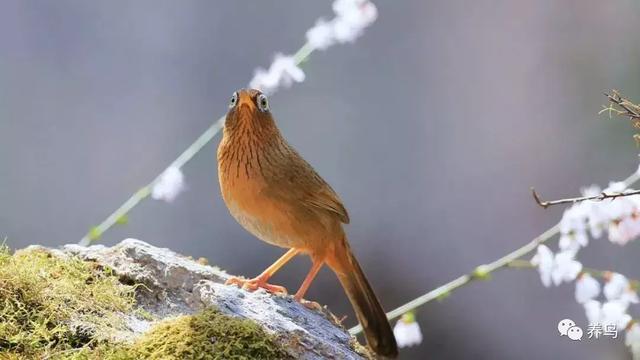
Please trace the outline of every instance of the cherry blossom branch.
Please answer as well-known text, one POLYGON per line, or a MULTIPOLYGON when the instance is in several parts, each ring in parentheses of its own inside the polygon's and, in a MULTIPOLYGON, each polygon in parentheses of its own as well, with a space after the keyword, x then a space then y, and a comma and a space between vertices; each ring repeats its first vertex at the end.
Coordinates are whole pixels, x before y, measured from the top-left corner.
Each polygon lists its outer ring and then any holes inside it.
MULTIPOLYGON (((437 288, 432 290, 409 302, 387 313, 387 317, 390 321, 404 314, 430 302, 434 300, 446 298, 455 290, 468 284, 475 280, 485 280, 489 279, 491 274, 497 270, 505 267, 510 263, 536 249, 538 245, 542 244, 549 240, 558 233, 559 229, 558 225, 555 225, 527 244, 508 254, 490 263, 477 266, 472 272, 463 275, 437 288)), ((362 327, 358 325, 348 330, 352 335, 356 335, 362 331, 362 327)))
MULTIPOLYGON (((492 273, 500 269, 508 267, 513 262, 530 253, 540 245, 548 241, 560 232, 560 224, 556 224, 528 243, 508 254, 490 263, 477 266, 474 270, 432 290, 405 304, 387 313, 387 318, 391 320, 395 319, 406 313, 414 310, 434 300, 447 298, 454 291, 476 280, 486 280, 490 279, 492 273)), ((624 186, 628 187, 640 180, 639 172, 635 172, 623 181, 624 186)), ((350 334, 356 335, 363 331, 360 324, 349 329, 350 334)))
POLYGON ((572 204, 584 201, 590 200, 601 201, 607 199, 615 199, 619 197, 622 197, 640 194, 640 190, 636 190, 625 192, 614 193, 610 193, 602 192, 601 194, 593 196, 589 196, 570 198, 548 201, 542 201, 535 189, 531 187, 532 194, 534 199, 538 205, 544 208, 555 205, 564 204, 572 204))

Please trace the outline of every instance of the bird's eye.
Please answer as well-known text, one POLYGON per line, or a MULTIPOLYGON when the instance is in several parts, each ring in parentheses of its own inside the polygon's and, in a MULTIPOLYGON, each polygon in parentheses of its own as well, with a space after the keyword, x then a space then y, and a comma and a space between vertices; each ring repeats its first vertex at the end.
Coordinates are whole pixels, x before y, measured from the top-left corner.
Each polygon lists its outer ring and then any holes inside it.
POLYGON ((229 104, 229 108, 231 108, 235 107, 238 102, 238 93, 236 92, 234 92, 232 96, 229 104))
POLYGON ((259 94, 256 100, 257 104, 257 105, 260 111, 265 112, 269 110, 269 106, 267 98, 264 94, 259 94))

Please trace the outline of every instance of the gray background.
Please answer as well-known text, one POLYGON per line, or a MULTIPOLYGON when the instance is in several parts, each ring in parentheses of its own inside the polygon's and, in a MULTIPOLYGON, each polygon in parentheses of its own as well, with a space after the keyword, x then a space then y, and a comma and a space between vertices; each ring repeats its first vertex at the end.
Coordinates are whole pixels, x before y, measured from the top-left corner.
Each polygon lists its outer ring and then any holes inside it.
MULTIPOLYGON (((533 203, 528 188, 534 184, 547 198, 575 195, 580 186, 622 179, 636 168, 638 159, 629 121, 596 115, 605 100, 601 93, 615 87, 638 101, 640 7, 636 1, 377 1, 380 17, 358 42, 315 54, 305 68, 308 81, 272 96, 270 104, 283 133, 341 195, 353 219, 348 231, 353 247, 385 307, 390 309, 526 243, 560 218, 562 208, 543 210, 533 203)), ((252 2, 176 1, 7 1, 0 1, 0 233, 14 249, 34 243, 54 246, 74 242, 162 169, 225 111, 230 94, 249 81, 255 66, 267 66, 277 50, 291 53, 304 42, 304 33, 319 16, 331 17, 330 2, 270 1, 252 2)), ((579 325, 587 323, 582 308, 574 302, 572 284, 546 290, 533 270, 509 270, 496 274, 492 280, 463 288, 441 303, 428 304, 417 313, 425 338, 423 345, 401 352, 404 359, 574 359, 629 358, 622 338, 572 343, 558 336, 555 327, 559 319, 571 316, 579 325)), ((218 192, 215 155, 218 138, 184 168, 189 190, 171 204, 149 199, 132 212, 129 225, 108 232, 101 241, 110 245, 128 236, 195 256, 202 256, 235 274, 255 275, 283 252, 251 237, 229 215, 218 192)), ((597 240, 579 256, 588 265, 640 277, 637 242, 623 248, 597 240)), ((355 323, 352 311, 333 274, 324 269, 307 296, 328 305, 336 314, 349 314, 348 325, 355 323)), ((308 270, 309 260, 301 257, 274 278, 294 291, 308 270)))

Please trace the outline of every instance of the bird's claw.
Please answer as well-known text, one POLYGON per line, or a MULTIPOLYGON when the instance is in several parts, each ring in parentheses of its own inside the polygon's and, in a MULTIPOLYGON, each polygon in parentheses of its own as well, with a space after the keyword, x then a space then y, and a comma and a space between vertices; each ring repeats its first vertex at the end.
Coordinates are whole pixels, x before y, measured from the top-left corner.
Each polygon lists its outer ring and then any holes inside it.
POLYGON ((259 278, 247 279, 242 278, 238 277, 231 277, 226 281, 225 285, 235 285, 241 288, 251 292, 255 291, 261 288, 266 290, 267 292, 280 295, 287 295, 288 293, 286 288, 282 286, 270 284, 264 280, 259 278))
POLYGON ((318 311, 322 310, 322 307, 318 302, 306 300, 304 299, 298 299, 299 303, 309 309, 318 311))

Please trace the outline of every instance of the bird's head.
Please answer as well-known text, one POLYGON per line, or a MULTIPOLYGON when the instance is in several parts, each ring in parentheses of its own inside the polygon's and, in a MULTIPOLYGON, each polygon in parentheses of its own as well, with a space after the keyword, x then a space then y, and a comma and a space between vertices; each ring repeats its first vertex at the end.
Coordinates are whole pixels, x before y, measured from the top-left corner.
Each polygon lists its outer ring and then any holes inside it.
POLYGON ((241 89, 233 93, 229 103, 229 109, 226 116, 225 127, 225 131, 233 131, 243 129, 250 131, 264 132, 264 130, 275 129, 275 123, 270 111, 269 102, 266 96, 258 90, 254 89, 241 89))

